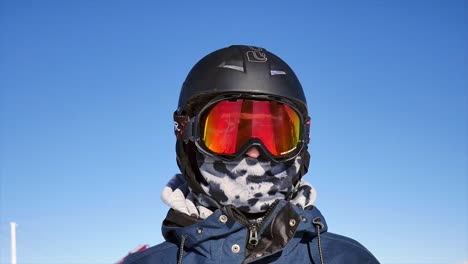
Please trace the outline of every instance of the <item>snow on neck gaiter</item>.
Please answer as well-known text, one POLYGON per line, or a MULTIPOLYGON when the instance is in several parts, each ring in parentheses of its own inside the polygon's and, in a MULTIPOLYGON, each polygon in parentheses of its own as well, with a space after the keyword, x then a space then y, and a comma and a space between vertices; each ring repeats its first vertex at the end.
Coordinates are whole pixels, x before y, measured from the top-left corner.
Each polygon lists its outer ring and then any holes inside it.
POLYGON ((204 191, 213 199, 222 205, 232 205, 242 212, 251 213, 265 212, 275 200, 284 200, 294 187, 292 181, 294 177, 298 173, 301 163, 301 159, 299 156, 295 159, 285 163, 278 163, 271 161, 267 161, 246 157, 240 160, 230 161, 223 161, 210 156, 197 153, 197 160, 201 174, 209 185, 200 184, 204 191))

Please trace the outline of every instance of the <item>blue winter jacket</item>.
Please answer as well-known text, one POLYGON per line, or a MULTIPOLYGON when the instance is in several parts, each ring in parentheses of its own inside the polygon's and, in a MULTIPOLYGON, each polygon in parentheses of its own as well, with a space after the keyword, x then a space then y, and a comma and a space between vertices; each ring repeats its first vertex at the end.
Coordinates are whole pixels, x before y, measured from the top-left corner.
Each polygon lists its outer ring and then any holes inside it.
POLYGON ((182 213, 171 210, 161 228, 166 241, 160 244, 140 252, 129 255, 125 260, 123 264, 186 263, 226 263, 286 263, 290 264, 301 263, 321 263, 332 264, 341 263, 352 264, 379 263, 377 259, 363 246, 356 241, 346 237, 327 232, 327 226, 321 212, 315 207, 304 210, 285 201, 280 201, 260 226, 258 231, 239 220, 235 213, 225 208, 217 210, 206 219, 197 221, 182 213))

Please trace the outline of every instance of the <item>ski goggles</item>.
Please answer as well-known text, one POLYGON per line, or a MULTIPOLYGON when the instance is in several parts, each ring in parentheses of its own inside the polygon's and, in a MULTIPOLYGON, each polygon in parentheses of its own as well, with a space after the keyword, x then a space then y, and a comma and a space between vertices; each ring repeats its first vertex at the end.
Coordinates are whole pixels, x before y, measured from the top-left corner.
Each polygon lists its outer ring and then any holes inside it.
POLYGON ((243 154, 252 146, 258 146, 268 155, 275 160, 292 158, 297 155, 308 142, 308 134, 310 119, 302 116, 299 110, 283 100, 275 100, 260 98, 232 98, 213 101, 203 108, 198 115, 191 119, 183 116, 175 116, 176 135, 194 141, 200 151, 226 159, 236 158, 243 154))

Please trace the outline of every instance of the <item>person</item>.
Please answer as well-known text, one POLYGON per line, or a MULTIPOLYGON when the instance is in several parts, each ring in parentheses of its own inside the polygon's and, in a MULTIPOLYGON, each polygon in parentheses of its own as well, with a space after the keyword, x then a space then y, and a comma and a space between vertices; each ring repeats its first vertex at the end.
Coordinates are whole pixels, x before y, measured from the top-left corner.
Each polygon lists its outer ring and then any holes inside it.
POLYGON ((162 225, 163 243, 129 255, 124 260, 124 264, 181 263, 374 263, 380 262, 361 244, 349 238, 328 232, 328 227, 323 216, 314 204, 317 192, 303 177, 307 172, 309 164, 308 144, 310 123, 304 91, 294 72, 282 59, 265 49, 251 46, 235 45, 212 52, 200 60, 190 71, 181 88, 177 109, 174 114, 174 129, 176 136, 177 163, 182 173, 174 176, 163 190, 161 198, 170 208, 162 225))

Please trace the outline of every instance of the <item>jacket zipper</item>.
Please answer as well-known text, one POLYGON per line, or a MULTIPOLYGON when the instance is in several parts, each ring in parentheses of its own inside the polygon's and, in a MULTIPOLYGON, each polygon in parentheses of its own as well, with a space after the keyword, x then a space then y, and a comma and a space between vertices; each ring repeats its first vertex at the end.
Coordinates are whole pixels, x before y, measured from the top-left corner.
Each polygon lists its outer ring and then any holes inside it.
POLYGON ((238 212, 235 209, 233 212, 236 219, 242 224, 247 227, 249 231, 249 235, 247 248, 249 249, 253 249, 258 243, 259 242, 258 237, 258 231, 262 228, 265 221, 271 214, 279 201, 279 200, 274 201, 272 204, 266 212, 264 216, 260 218, 254 223, 250 222, 242 213, 238 212))

